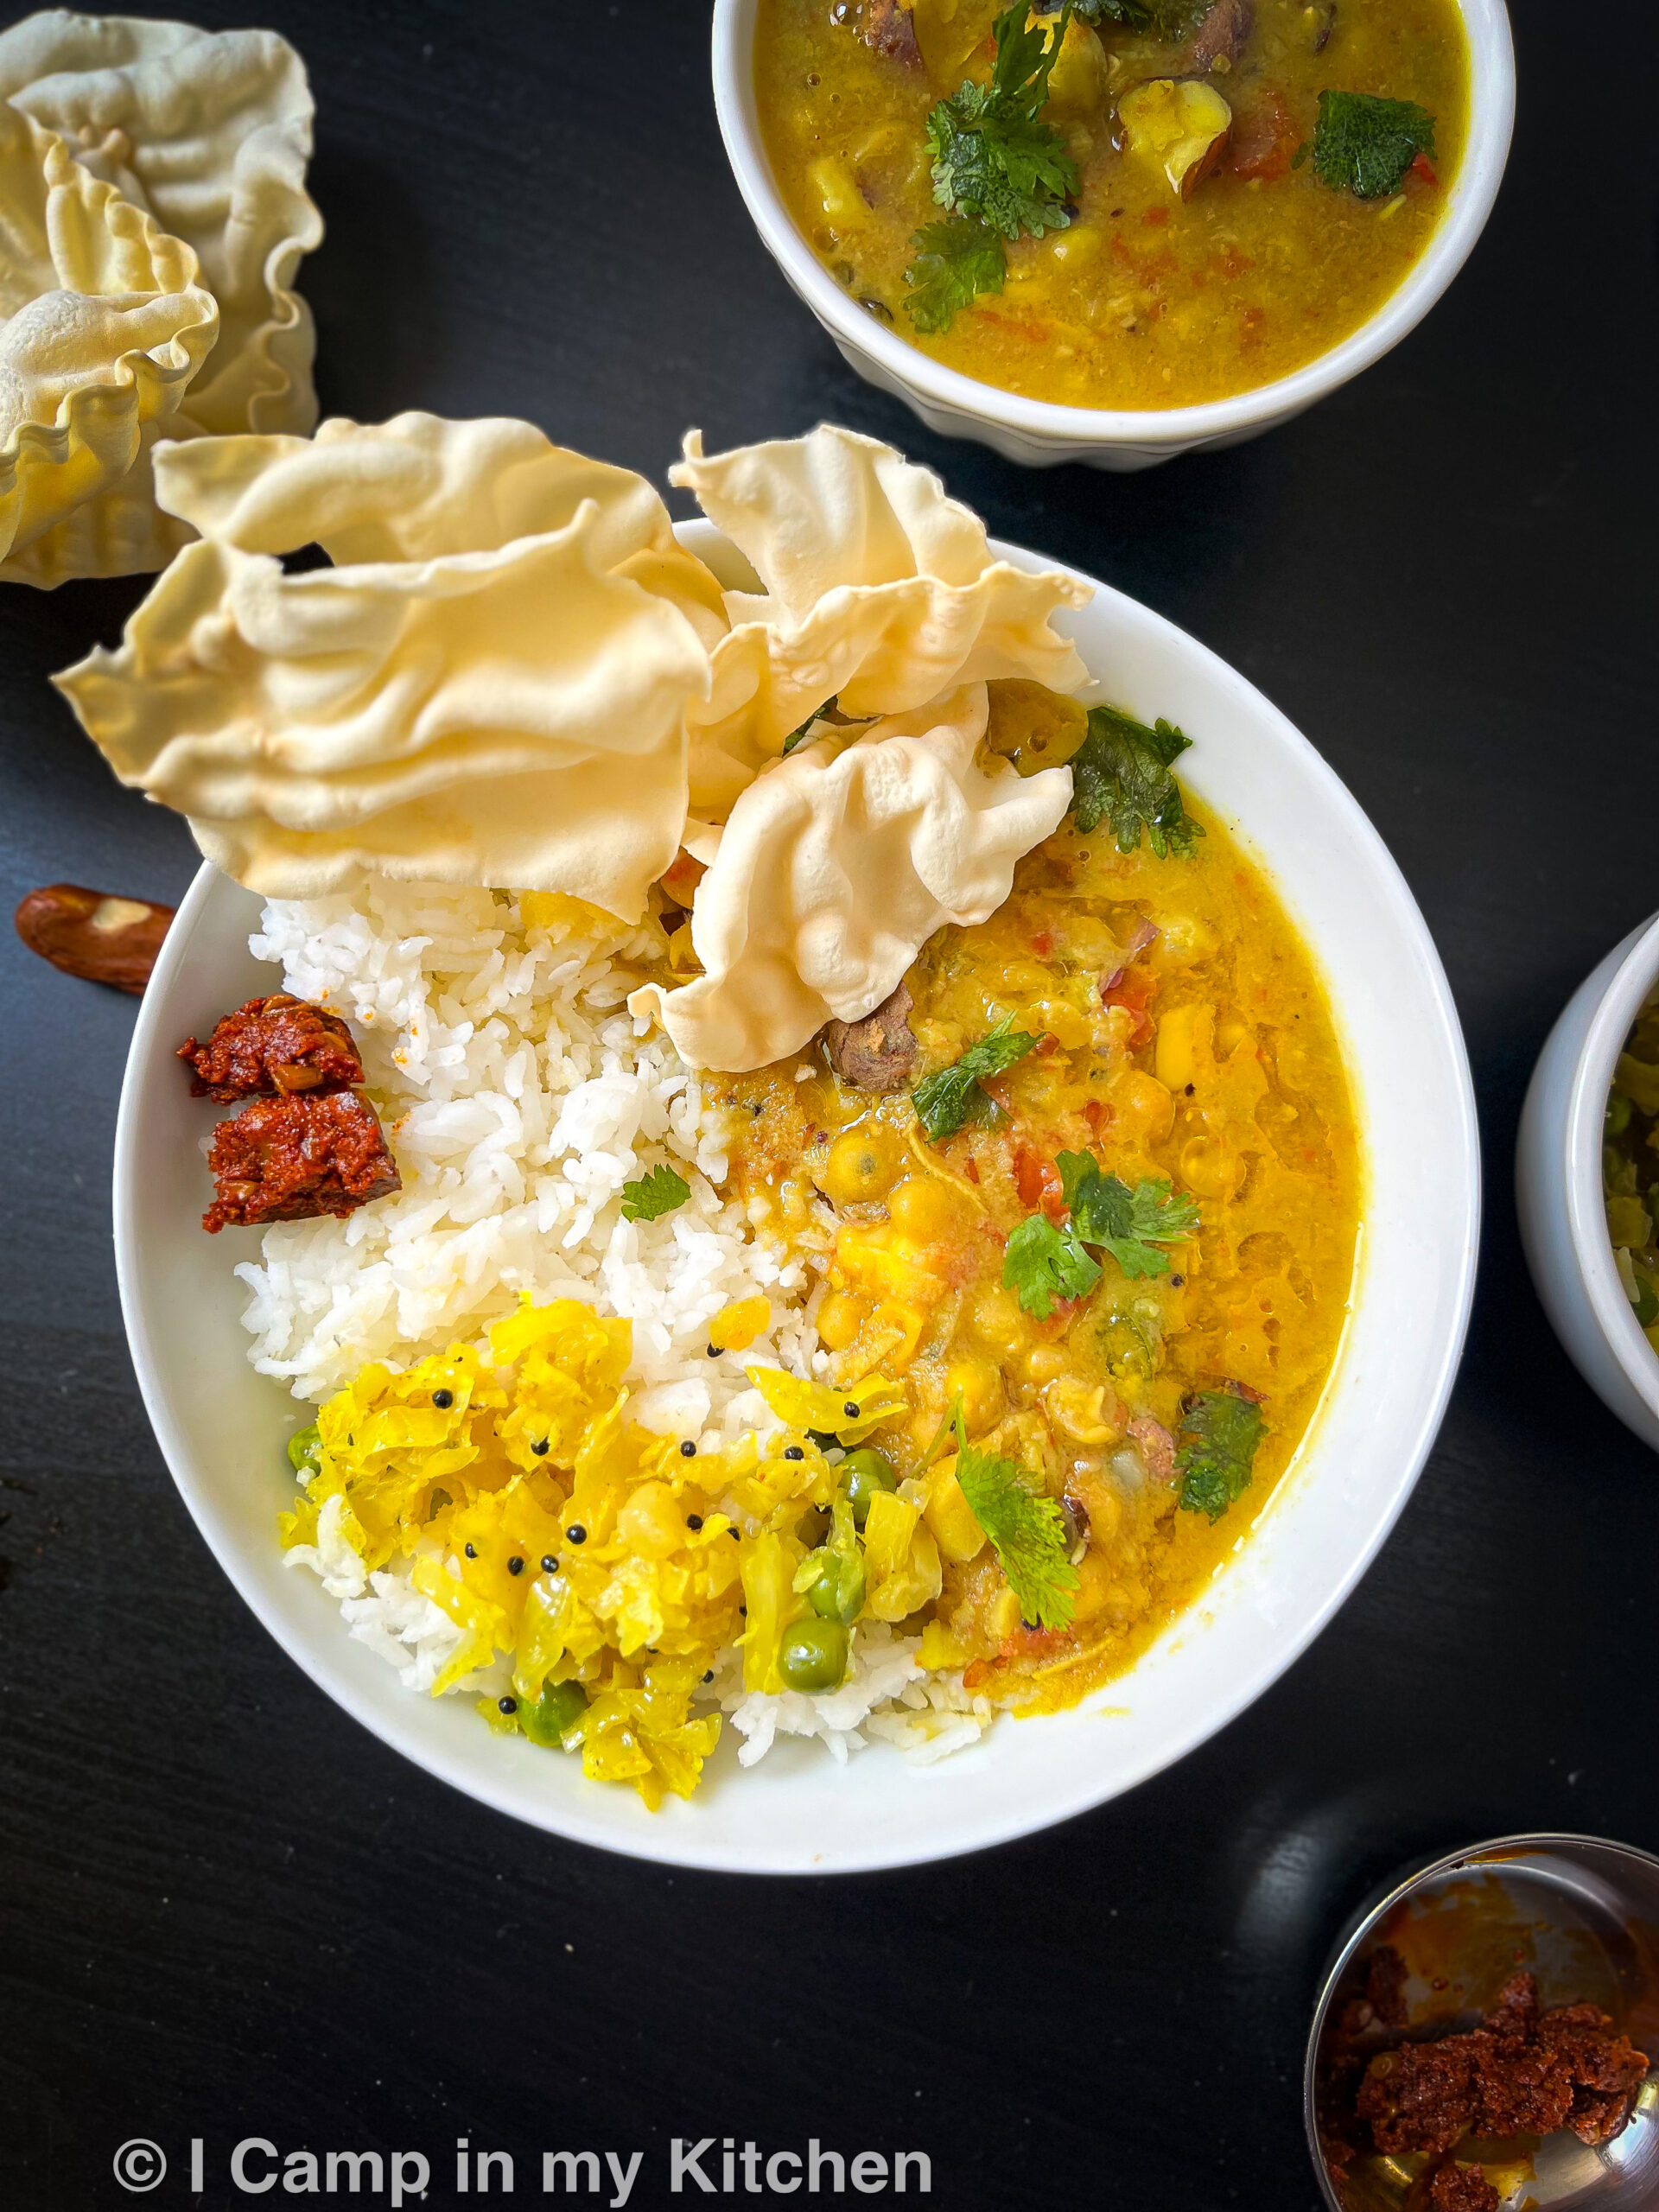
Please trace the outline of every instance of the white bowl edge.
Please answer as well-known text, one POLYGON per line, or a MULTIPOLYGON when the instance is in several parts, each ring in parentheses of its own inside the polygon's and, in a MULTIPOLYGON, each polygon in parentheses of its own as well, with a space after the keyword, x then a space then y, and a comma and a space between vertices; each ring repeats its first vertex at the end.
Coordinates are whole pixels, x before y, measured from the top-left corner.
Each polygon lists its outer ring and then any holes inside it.
MULTIPOLYGON (((353 1642, 319 1585, 281 1566, 272 1518, 290 1491, 280 1468, 282 1435, 302 1420, 248 1364, 229 1272, 232 1236, 252 1256, 251 1232, 204 1240, 194 1222, 207 1189, 196 1142, 212 1109, 189 1103, 172 1052, 181 1038, 272 979, 238 942, 258 902, 205 867, 181 906, 139 1014, 120 1103, 114 1175, 116 1255, 124 1313, 144 1402, 181 1495, 232 1580, 277 1642, 339 1705, 430 1773, 499 1810, 573 1840, 664 1863, 744 1872, 856 1872, 934 1859, 1005 1841, 1085 1810, 1162 1770, 1236 1717, 1302 1653, 1345 1599, 1395 1523, 1433 1443, 1454 1379, 1468 1324, 1479 1217, 1479 1157, 1471 1083, 1448 985, 1420 912, 1375 829, 1314 748, 1242 677, 1161 618, 1087 577, 1096 599, 1065 626, 1091 634, 1085 654, 1111 696, 1146 716, 1164 712, 1198 737, 1188 779, 1255 852, 1324 964, 1349 1055, 1368 1164, 1364 1258, 1343 1349, 1315 1428, 1254 1531, 1205 1596, 1123 1675, 1070 1712, 1027 1722, 1002 1719, 984 1743, 922 1771, 877 1745, 838 1770, 817 1745, 786 1745, 749 1776, 722 1771, 691 1802, 649 1815, 631 1791, 584 1783, 571 1762, 491 1734, 465 1700, 411 1697, 382 1661, 353 1642)), ((719 565, 721 541, 708 524, 688 524, 681 537, 719 565)), ((997 554, 1031 569, 1055 565, 1001 543, 997 554)))
POLYGON ((1659 982, 1659 916, 1640 925, 1607 954, 1568 1001, 1539 1055, 1523 1108, 1516 1151, 1516 1191, 1524 1251, 1541 1301, 1567 1354, 1605 1404, 1650 1448, 1659 1452, 1659 1359, 1637 1323, 1616 1268, 1606 1220, 1601 1177, 1602 1128, 1615 1066, 1636 1014, 1659 982))
POLYGON ((1513 37, 1505 0, 1458 0, 1469 46, 1471 95, 1468 139, 1446 209, 1421 257, 1370 318, 1341 343, 1283 378, 1220 400, 1158 410, 1081 409, 1008 393, 937 362, 879 324, 836 283, 801 233, 775 184, 759 123, 753 81, 753 43, 760 0, 715 0, 712 28, 712 68, 717 120, 738 188, 760 237, 787 280, 860 376, 905 401, 935 432, 986 442, 1014 462, 1042 467, 1072 461, 1113 469, 1140 469, 1198 447, 1234 444, 1288 420, 1373 364, 1407 336, 1449 287, 1484 231, 1502 181, 1514 126, 1516 86, 1513 37))

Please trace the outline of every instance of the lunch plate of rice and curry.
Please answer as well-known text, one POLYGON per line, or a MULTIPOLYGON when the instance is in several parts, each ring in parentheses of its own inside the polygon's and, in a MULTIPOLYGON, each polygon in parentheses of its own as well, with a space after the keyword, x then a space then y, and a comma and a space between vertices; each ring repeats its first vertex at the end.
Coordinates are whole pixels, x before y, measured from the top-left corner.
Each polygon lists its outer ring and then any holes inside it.
POLYGON ((1213 1733, 1306 1647, 1392 1525, 1433 1439, 1462 1346, 1476 1250, 1479 1179, 1468 1069, 1442 971, 1405 885, 1359 810, 1304 738, 1214 655, 1109 588, 988 537, 931 474, 844 429, 710 454, 694 432, 672 472, 707 519, 677 526, 644 478, 556 448, 528 423, 404 417, 157 447, 156 499, 194 533, 109 649, 57 680, 120 778, 187 815, 207 861, 165 940, 136 1030, 117 1140, 116 1249, 137 1371, 177 1485, 237 1587, 291 1656, 381 1738, 474 1796, 558 1833, 649 1858, 753 1871, 837 1871, 931 1859, 1024 1833, 1125 1789, 1213 1733))

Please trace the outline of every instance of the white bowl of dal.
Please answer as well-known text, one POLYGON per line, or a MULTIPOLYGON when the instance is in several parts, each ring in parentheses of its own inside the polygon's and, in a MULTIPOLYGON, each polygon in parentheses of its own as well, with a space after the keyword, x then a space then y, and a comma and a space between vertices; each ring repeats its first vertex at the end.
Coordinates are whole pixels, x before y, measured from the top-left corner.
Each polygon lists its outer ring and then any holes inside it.
POLYGON ((759 118, 753 53, 760 0, 715 0, 711 46, 716 115, 736 183, 763 243, 788 282, 860 378, 901 399, 934 432, 985 444, 1012 461, 1040 467, 1071 461, 1115 472, 1139 471, 1193 448, 1235 445, 1288 421, 1371 365, 1407 336, 1445 294, 1472 251, 1491 213, 1506 166, 1515 114, 1515 60, 1510 19, 1503 0, 1459 0, 1470 49, 1469 140, 1442 219, 1421 257, 1369 319, 1331 351, 1269 384, 1202 404, 1155 410, 1084 409, 1003 391, 934 360, 874 318, 836 281, 803 235, 774 179, 759 118))

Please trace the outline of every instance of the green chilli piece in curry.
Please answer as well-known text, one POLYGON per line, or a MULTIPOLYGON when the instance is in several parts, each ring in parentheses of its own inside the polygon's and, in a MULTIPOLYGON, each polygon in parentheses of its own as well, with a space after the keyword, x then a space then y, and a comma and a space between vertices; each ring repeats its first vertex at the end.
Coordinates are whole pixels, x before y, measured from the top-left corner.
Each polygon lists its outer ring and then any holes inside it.
POLYGON ((1605 1115, 1603 1151, 1603 1185, 1609 1232, 1621 1281, 1640 1325, 1659 1351, 1659 994, 1653 995, 1638 1015, 1617 1065, 1605 1115))
POLYGON ((797 223, 831 272, 872 315, 945 365, 1009 391, 1071 405, 1137 409, 1196 404, 1271 383, 1327 352, 1371 316, 1419 259, 1442 215, 1467 137, 1469 54, 1457 0, 1070 0, 1069 5, 999 7, 989 0, 761 0, 756 43, 756 91, 774 174, 797 223))

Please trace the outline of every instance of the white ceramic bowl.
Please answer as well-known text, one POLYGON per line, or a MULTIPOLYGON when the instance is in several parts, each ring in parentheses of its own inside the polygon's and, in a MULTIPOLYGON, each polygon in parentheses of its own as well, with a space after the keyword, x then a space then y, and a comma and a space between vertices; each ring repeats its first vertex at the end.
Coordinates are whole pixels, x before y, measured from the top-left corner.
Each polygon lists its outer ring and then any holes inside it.
POLYGON ((865 312, 822 264, 791 216, 774 181, 757 114, 753 51, 760 0, 715 0, 713 23, 713 75, 717 118, 736 181, 759 233, 786 277, 860 377, 903 399, 932 430, 988 445, 1011 461, 1041 467, 1071 461, 1117 472, 1144 468, 1193 448, 1236 444, 1294 416, 1375 362, 1410 332, 1451 283, 1491 215, 1505 166, 1514 118, 1516 65, 1504 0, 1459 0, 1470 47, 1471 94, 1469 139, 1443 218, 1422 257, 1373 317, 1342 343, 1288 377, 1223 400, 1157 410, 1088 410, 1010 394, 939 364, 865 312))
MULTIPOLYGON (((290 1495, 283 1444, 307 1414, 248 1364, 232 1265, 257 1248, 250 1230, 205 1238, 197 1223, 209 1191, 200 1147, 210 1109, 191 1100, 174 1048, 276 977, 246 950, 258 900, 207 868, 196 879, 168 935, 138 1018, 122 1101, 115 1161, 115 1246, 130 1350, 156 1434, 184 1499, 230 1577, 276 1639, 349 1713, 428 1770, 486 1802, 564 1836, 658 1860, 731 1870, 822 1872, 931 1860, 1036 1829, 1120 1793, 1176 1760, 1240 1712, 1302 1651, 1351 1590, 1398 1514, 1433 1439, 1456 1370, 1469 1313, 1478 1217, 1478 1154, 1468 1065, 1446 982, 1426 927, 1393 861, 1354 801, 1306 740, 1244 679, 1165 620, 1105 587, 1062 621, 1110 697, 1147 718, 1167 715, 1195 738, 1182 777, 1232 825, 1268 871, 1321 962, 1343 1037, 1365 1141, 1369 1192, 1355 1300, 1336 1369, 1315 1426, 1252 1534, 1198 1605, 1123 1676, 1073 1711, 1036 1721, 1002 1720, 980 1745, 924 1770, 878 1744, 839 1770, 816 1744, 784 1743, 753 1772, 737 1770, 728 1732, 696 1797, 650 1815, 630 1789, 585 1783, 575 1761, 491 1734, 466 1700, 414 1697, 380 1659, 353 1641, 315 1579, 283 1567, 274 1519, 290 1495)), ((732 583, 744 580, 710 524, 680 531, 732 583)), ((1014 547, 996 552, 1027 569, 1049 565, 1014 547)))
POLYGON ((1523 1246, 1540 1299, 1567 1351, 1597 1395, 1644 1443, 1659 1451, 1659 1360, 1637 1323, 1617 1271, 1605 1217, 1601 1174, 1602 1127, 1616 1063, 1636 1014, 1659 982, 1659 916, 1639 926, 1611 950, 1580 987, 1555 1024, 1536 1064, 1523 1109, 1517 1143, 1516 1198, 1523 1246))

